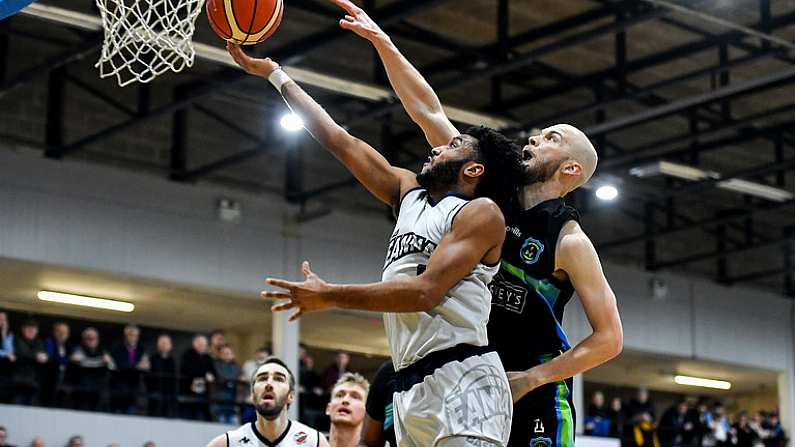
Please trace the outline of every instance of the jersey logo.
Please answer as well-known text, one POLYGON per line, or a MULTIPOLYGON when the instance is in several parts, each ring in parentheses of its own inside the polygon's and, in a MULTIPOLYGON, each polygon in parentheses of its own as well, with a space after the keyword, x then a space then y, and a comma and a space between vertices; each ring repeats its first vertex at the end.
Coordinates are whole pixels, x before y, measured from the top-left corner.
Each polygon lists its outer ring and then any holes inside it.
POLYGON ((539 259, 541 254, 544 250, 544 245, 539 241, 531 237, 530 236, 523 244, 520 251, 520 256, 523 261, 527 264, 532 264, 536 263, 539 259))
POLYGON ((544 433, 544 427, 543 422, 539 419, 535 419, 534 421, 535 425, 534 429, 534 433, 544 433))
POLYGON ((247 444, 251 443, 251 441, 248 437, 244 436, 244 437, 240 439, 240 443, 243 444, 247 444))
POLYGON ((304 444, 307 440, 308 436, 307 433, 306 433, 302 431, 294 434, 294 440, 296 444, 304 444))
POLYGON ((391 238, 388 246, 384 269, 397 260, 410 254, 421 253, 429 258, 437 246, 437 244, 430 240, 414 233, 404 233, 391 238))
POLYGON ((503 308, 509 311, 520 314, 522 313, 525 306, 528 294, 528 290, 522 287, 505 280, 500 271, 494 278, 494 280, 488 285, 492 296, 492 305, 503 308))
POLYGON ((531 447, 551 447, 552 443, 551 439, 547 437, 537 437, 531 439, 529 445, 531 447))

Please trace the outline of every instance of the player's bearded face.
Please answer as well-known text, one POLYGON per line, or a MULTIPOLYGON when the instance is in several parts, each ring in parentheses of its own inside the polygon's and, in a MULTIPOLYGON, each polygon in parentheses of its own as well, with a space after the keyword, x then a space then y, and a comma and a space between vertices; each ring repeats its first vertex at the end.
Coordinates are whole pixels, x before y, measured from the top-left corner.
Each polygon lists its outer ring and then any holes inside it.
POLYGON ((255 387, 255 407, 258 414, 267 419, 272 420, 277 418, 282 412, 287 403, 289 391, 278 390, 270 386, 264 385, 260 387, 255 387))
POLYGON ((463 166, 471 160, 467 159, 457 159, 455 160, 440 160, 430 164, 419 173, 416 178, 419 185, 424 188, 430 191, 441 191, 446 190, 458 183, 459 175, 463 166))
POLYGON ((529 157, 525 156, 522 162, 523 168, 523 184, 527 185, 546 182, 552 178, 567 158, 559 155, 549 157, 533 155, 529 157))

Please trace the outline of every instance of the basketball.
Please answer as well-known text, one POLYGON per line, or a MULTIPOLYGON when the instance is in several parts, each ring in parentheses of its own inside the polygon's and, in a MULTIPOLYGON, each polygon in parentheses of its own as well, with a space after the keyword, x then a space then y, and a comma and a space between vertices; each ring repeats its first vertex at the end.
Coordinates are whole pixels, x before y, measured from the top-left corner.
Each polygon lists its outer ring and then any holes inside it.
POLYGON ((264 41, 278 28, 282 17, 284 5, 283 0, 206 0, 206 10, 209 22, 213 30, 224 40, 243 45, 249 45, 264 41))

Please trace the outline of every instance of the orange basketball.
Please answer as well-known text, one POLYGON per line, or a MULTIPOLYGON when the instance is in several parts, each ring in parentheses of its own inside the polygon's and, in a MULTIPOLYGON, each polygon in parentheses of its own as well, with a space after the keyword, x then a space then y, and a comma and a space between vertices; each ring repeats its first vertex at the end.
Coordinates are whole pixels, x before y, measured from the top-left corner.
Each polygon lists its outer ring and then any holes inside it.
POLYGON ((206 0, 206 12, 212 28, 222 39, 242 45, 249 45, 263 41, 272 35, 279 25, 283 14, 284 0, 206 0))

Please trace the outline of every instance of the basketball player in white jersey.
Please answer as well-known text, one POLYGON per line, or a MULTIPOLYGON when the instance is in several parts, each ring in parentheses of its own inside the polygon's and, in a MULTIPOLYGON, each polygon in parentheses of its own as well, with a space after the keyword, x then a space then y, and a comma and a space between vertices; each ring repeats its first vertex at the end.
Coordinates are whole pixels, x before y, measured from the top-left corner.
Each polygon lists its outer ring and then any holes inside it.
POLYGON ((287 414, 289 406, 295 400, 295 380, 293 374, 281 360, 275 357, 268 357, 257 369, 251 379, 251 396, 257 411, 257 420, 244 425, 233 431, 228 432, 213 439, 206 447, 328 447, 329 445, 324 436, 316 430, 296 421, 290 420, 287 414))
POLYGON ((435 149, 419 175, 390 165, 380 153, 336 124, 329 115, 272 61, 247 57, 236 44, 227 46, 234 60, 248 72, 268 79, 303 119, 311 135, 343 163, 372 194, 398 211, 398 220, 389 244, 381 283, 346 285, 326 283, 311 271, 306 261, 302 268, 307 280, 300 283, 269 279, 267 283, 287 290, 261 293, 264 297, 289 300, 273 307, 274 311, 298 309, 290 318, 295 319, 306 313, 333 308, 345 308, 385 312, 384 320, 397 378, 397 391, 394 395, 395 431, 399 447, 460 446, 471 445, 504 446, 508 439, 512 410, 509 385, 499 357, 489 349, 486 333, 491 297, 487 286, 498 269, 500 249, 505 237, 505 222, 496 201, 508 200, 516 195, 520 174, 518 148, 491 129, 473 128, 435 149))

